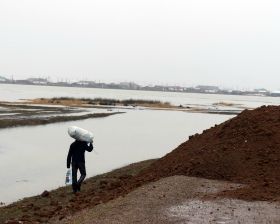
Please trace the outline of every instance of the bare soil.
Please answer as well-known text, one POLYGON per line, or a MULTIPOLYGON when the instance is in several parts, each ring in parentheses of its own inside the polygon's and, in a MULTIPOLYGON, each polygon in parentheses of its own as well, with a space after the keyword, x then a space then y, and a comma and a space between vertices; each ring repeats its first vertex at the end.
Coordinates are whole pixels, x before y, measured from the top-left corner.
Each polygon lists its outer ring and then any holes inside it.
POLYGON ((234 199, 226 199, 218 197, 213 198, 211 195, 229 189, 237 189, 241 187, 240 185, 222 181, 211 180, 200 178, 181 176, 173 176, 171 177, 163 178, 158 181, 147 184, 138 188, 124 197, 120 197, 105 204, 100 204, 93 208, 84 210, 74 215, 68 217, 60 221, 55 219, 52 223, 59 224, 99 224, 103 223, 114 224, 124 224, 137 223, 148 224, 152 223, 156 224, 167 223, 194 223, 198 224, 211 223, 229 224, 246 223, 280 223, 280 203, 270 203, 263 201, 257 201, 251 202, 234 199))
POLYGON ((279 176, 280 170, 280 106, 265 106, 252 110, 246 110, 236 117, 225 122, 219 125, 206 130, 201 134, 191 135, 189 141, 182 144, 176 149, 157 161, 150 167, 141 174, 141 178, 148 180, 156 180, 164 177, 176 175, 182 175, 200 177, 211 179, 222 180, 246 184, 246 187, 236 190, 229 190, 220 194, 224 196, 248 200, 259 200, 280 201, 280 180, 279 176))
POLYGON ((52 191, 42 192, 42 195, 27 198, 3 207, 0 207, 0 224, 10 221, 21 221, 24 223, 49 223, 50 219, 54 217, 61 219, 71 214, 74 214, 86 208, 89 208, 107 202, 120 195, 123 195, 120 189, 114 190, 123 182, 135 176, 142 170, 148 167, 154 160, 145 161, 129 165, 101 175, 86 179, 82 187, 82 193, 75 195, 73 195, 71 187, 62 187, 52 191))

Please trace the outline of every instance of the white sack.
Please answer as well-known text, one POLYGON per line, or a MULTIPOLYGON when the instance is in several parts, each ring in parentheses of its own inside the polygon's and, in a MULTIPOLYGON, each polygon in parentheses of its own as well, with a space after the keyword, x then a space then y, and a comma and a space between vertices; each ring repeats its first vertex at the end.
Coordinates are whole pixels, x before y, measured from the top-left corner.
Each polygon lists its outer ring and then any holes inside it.
POLYGON ((93 133, 90 132, 81 128, 74 126, 70 126, 68 129, 68 134, 73 138, 77 140, 82 141, 89 142, 87 143, 93 142, 93 133))

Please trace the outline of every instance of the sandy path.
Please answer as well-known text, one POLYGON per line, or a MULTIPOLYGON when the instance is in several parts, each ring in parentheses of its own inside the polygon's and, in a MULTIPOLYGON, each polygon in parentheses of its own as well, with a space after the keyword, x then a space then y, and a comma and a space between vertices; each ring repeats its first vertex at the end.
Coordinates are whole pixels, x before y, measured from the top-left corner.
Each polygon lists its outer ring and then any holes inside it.
POLYGON ((56 223, 72 223, 70 224, 85 223, 91 224, 98 223, 119 224, 142 223, 212 223, 226 224, 239 223, 280 223, 280 204, 267 202, 248 202, 239 200, 215 198, 208 200, 204 197, 226 189, 236 188, 240 186, 225 182, 182 176, 172 176, 143 186, 130 193, 126 197, 116 199, 108 203, 99 205, 92 209, 84 210, 76 215, 56 223))

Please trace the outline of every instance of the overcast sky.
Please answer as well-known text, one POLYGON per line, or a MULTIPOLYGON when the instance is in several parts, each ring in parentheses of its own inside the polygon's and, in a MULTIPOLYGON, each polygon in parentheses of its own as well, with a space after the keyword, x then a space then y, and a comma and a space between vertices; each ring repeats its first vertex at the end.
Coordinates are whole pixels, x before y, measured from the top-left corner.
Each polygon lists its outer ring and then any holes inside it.
POLYGON ((71 80, 80 79, 103 81, 135 81, 141 83, 174 84, 184 85, 207 84, 238 88, 265 87, 271 89, 280 89, 280 1, 261 0, 0 0, 0 75, 8 76, 12 75, 16 78, 24 78, 37 76, 44 77, 51 77, 54 81, 59 78, 71 80))

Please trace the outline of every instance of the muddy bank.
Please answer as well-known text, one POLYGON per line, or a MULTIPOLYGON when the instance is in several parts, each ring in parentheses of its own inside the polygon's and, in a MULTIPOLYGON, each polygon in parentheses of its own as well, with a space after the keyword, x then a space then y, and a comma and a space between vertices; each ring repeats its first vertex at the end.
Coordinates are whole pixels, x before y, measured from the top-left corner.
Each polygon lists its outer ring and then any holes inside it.
POLYGON ((82 187, 82 192, 78 195, 73 195, 71 187, 62 187, 52 191, 48 192, 47 191, 38 196, 27 198, 11 204, 5 207, 0 207, 0 223, 4 223, 9 220, 20 220, 26 223, 47 223, 52 218, 61 219, 71 214, 73 214, 85 208, 89 208, 108 201, 119 195, 124 195, 120 189, 115 189, 121 186, 121 183, 125 182, 138 174, 142 170, 148 167, 154 160, 149 160, 133 164, 127 166, 102 175, 100 175, 87 179, 82 187), (114 192, 114 194, 110 193, 114 192))
POLYGON ((16 119, 3 119, 5 120, 0 119, 0 128, 6 128, 24 126, 31 126, 48 124, 61 122, 74 121, 87 119, 92 118, 99 118, 106 117, 117 114, 121 114, 121 112, 117 112, 113 113, 101 113, 89 114, 78 116, 64 116, 66 117, 58 116, 53 116, 45 118, 40 118, 20 119, 14 120, 16 119))
POLYGON ((250 109, 245 107, 241 104, 237 104, 224 102, 219 102, 215 103, 209 107, 205 105, 204 106, 200 105, 178 105, 180 106, 173 105, 168 102, 165 102, 150 100, 133 99, 121 100, 101 98, 96 98, 92 99, 88 98, 72 98, 63 97, 59 98, 42 98, 26 101, 26 103, 38 104, 53 105, 58 105, 79 107, 83 107, 88 108, 86 107, 107 108, 117 108, 121 107, 132 108, 137 108, 159 110, 173 110, 194 113, 222 114, 223 115, 234 115, 238 114, 245 109, 250 109))
POLYGON ((45 98, 34 99, 26 102, 29 102, 27 103, 38 104, 56 105, 73 106, 85 107, 94 106, 109 106, 114 107, 119 106, 123 106, 127 107, 130 106, 134 107, 139 106, 145 107, 164 108, 175 108, 175 106, 172 106, 169 102, 165 102, 150 100, 133 99, 121 100, 114 99, 96 98, 92 99, 88 98, 75 98, 62 97, 58 98, 49 98, 51 99, 45 98))
POLYGON ((6 128, 24 126, 31 126, 48 124, 61 122, 81 120, 85 119, 94 118, 98 118, 105 117, 121 113, 120 112, 108 113, 92 113, 84 109, 76 107, 55 106, 39 105, 31 105, 15 103, 7 102, 2 102, 0 105, 0 128, 6 128))
POLYGON ((73 121, 94 118, 99 118, 117 114, 121 112, 112 113, 113 110, 132 109, 141 109, 164 110, 181 111, 195 113, 221 114, 226 115, 232 115, 240 113, 240 110, 236 110, 204 109, 192 107, 174 106, 166 102, 143 100, 121 100, 103 99, 99 98, 93 99, 59 98, 45 99, 47 98, 41 98, 39 99, 35 99, 20 103, 16 102, 0 102, 0 128, 6 128, 24 126, 31 126, 48 124, 60 122, 73 121), (95 113, 91 113, 92 110, 99 110, 95 113))

